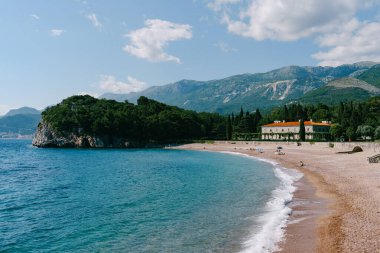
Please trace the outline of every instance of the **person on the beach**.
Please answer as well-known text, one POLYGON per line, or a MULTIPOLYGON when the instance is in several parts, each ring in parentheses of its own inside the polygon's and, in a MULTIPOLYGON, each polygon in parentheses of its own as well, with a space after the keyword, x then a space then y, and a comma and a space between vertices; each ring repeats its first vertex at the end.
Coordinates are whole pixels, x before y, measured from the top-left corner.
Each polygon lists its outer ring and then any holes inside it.
POLYGON ((301 160, 299 163, 299 167, 303 167, 304 165, 304 164, 301 160))

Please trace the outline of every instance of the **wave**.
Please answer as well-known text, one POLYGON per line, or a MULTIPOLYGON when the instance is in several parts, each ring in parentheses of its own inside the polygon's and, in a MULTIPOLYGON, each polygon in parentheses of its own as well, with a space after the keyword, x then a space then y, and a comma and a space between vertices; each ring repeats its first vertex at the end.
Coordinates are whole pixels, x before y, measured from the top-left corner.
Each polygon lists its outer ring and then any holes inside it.
POLYGON ((272 197, 266 204, 264 212, 257 220, 259 228, 244 243, 244 248, 241 253, 259 253, 273 252, 279 250, 278 243, 283 240, 285 230, 288 218, 291 212, 291 208, 287 204, 292 200, 294 192, 297 188, 292 184, 301 178, 302 174, 294 170, 285 170, 277 164, 274 164, 274 170, 275 174, 281 181, 280 185, 272 193, 272 197))
POLYGON ((303 175, 299 172, 293 169, 287 169, 282 167, 277 163, 270 160, 254 157, 244 154, 226 151, 221 153, 224 153, 238 155, 249 157, 272 164, 275 175, 280 181, 280 185, 274 190, 272 192, 270 200, 266 204, 263 214, 259 216, 256 220, 255 228, 251 235, 250 234, 243 244, 243 249, 239 253, 268 253, 280 250, 278 244, 283 240, 288 219, 292 211, 288 204, 292 201, 295 190, 294 182, 298 181, 303 175))

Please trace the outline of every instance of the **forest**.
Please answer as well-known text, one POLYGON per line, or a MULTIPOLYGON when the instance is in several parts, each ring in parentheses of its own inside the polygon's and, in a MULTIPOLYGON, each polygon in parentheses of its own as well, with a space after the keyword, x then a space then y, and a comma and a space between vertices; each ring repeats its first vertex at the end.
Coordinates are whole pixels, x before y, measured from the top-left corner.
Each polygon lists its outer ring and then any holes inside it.
POLYGON ((275 120, 286 121, 297 121, 301 120, 306 121, 311 119, 316 122, 327 121, 331 121, 333 125, 330 132, 331 136, 331 140, 343 140, 347 141, 380 139, 380 97, 378 96, 365 101, 355 101, 343 102, 333 106, 320 103, 316 105, 303 105, 299 103, 285 105, 280 107, 276 107, 266 113, 261 114, 257 108, 254 113, 244 112, 242 107, 240 112, 236 117, 233 113, 227 117, 226 135, 228 139, 233 139, 233 135, 244 133, 256 133, 259 137, 260 126, 266 124, 274 122, 275 120))
POLYGON ((140 97, 135 105, 127 101, 123 102, 117 102, 113 100, 97 99, 87 95, 85 96, 73 96, 63 100, 60 104, 47 108, 42 114, 43 121, 47 122, 58 134, 65 135, 68 133, 73 133, 77 135, 88 135, 116 137, 143 142, 152 142, 165 143, 180 140, 209 139, 225 139, 225 117, 217 114, 209 113, 199 113, 164 104, 144 97, 140 97))
POLYGON ((222 115, 215 113, 201 113, 167 105, 145 97, 140 97, 135 105, 127 101, 123 102, 117 102, 113 100, 97 99, 90 96, 73 96, 63 100, 60 104, 47 108, 42 114, 42 118, 58 133, 62 134, 73 133, 79 135, 113 136, 133 140, 148 142, 166 143, 179 141, 202 140, 232 140, 243 133, 259 138, 262 125, 278 120, 293 121, 312 119, 316 122, 324 121, 332 121, 331 133, 331 140, 369 140, 380 139, 380 97, 374 97, 366 101, 358 101, 342 102, 334 107, 323 104, 312 105, 292 104, 276 107, 265 113, 261 113, 259 109, 245 111, 242 107, 240 112, 227 115, 222 115))

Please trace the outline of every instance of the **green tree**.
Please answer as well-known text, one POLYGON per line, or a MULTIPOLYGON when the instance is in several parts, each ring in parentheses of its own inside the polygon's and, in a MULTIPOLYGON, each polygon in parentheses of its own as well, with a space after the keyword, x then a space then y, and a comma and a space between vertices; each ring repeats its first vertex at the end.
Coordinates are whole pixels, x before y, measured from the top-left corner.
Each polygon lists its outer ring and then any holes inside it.
POLYGON ((232 125, 231 118, 229 115, 227 118, 226 132, 226 136, 227 140, 231 140, 232 138, 232 125))
POLYGON ((344 103, 342 102, 340 102, 338 107, 337 110, 337 120, 339 124, 343 124, 342 123, 344 108, 344 103))
POLYGON ((306 133, 305 128, 304 121, 303 118, 300 122, 299 136, 301 141, 305 141, 306 137, 306 133))
POLYGON ((289 116, 289 111, 287 106, 285 104, 284 108, 283 117, 282 119, 286 121, 289 121, 290 117, 289 116))
POLYGON ((374 135, 376 140, 380 140, 380 126, 378 126, 375 130, 375 134, 374 135))
POLYGON ((363 110, 361 104, 359 103, 356 108, 353 109, 350 119, 350 126, 354 128, 356 128, 361 124, 361 120, 363 115, 363 110))
POLYGON ((348 127, 346 131, 346 134, 350 141, 355 140, 356 138, 356 132, 354 128, 352 127, 348 127))
POLYGON ((352 112, 352 103, 349 103, 345 104, 343 112, 341 124, 343 128, 346 128, 350 126, 350 120, 352 112))
POLYGON ((262 118, 262 116, 259 109, 256 109, 254 116, 253 125, 254 123, 253 132, 255 133, 260 132, 260 130, 259 125, 262 118))
POLYGON ((321 108, 319 109, 312 114, 312 117, 313 121, 317 121, 328 120, 330 118, 329 111, 325 109, 321 108))
POLYGON ((240 119, 243 118, 244 114, 243 107, 241 107, 240 114, 239 115, 240 119))
POLYGON ((341 137, 343 134, 343 127, 339 124, 336 124, 332 125, 330 129, 330 133, 334 138, 335 141, 336 139, 341 137))

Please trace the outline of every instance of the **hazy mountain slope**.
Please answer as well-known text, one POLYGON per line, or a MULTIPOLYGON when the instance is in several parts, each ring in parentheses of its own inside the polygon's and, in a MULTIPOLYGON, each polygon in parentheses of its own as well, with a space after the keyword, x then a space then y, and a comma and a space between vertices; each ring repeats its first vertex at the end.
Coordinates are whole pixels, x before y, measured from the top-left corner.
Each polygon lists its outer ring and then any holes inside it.
MULTIPOLYGON (((263 109, 297 100, 310 92, 324 87, 330 82, 342 78, 355 77, 363 74, 371 68, 376 63, 366 62, 351 64, 336 67, 311 67, 289 66, 264 73, 237 75, 218 80, 204 81, 183 80, 178 82, 162 86, 151 87, 143 91, 124 95, 120 94, 103 94, 102 98, 114 99, 120 101, 128 100, 131 102, 135 102, 137 98, 143 95, 162 102, 188 109, 199 111, 211 111, 223 113, 228 113, 239 110, 242 105, 245 109, 253 110, 258 107, 263 109)), ((371 96, 371 92, 358 93, 359 97, 371 96)), ((327 90, 333 90, 338 87, 333 88, 327 88, 327 90)))
POLYGON ((41 118, 41 114, 18 114, 11 116, 7 116, 0 118, 0 138, 3 137, 18 137, 18 135, 33 135, 41 118))
POLYGON ((28 107, 20 107, 22 108, 14 109, 10 110, 5 116, 12 116, 20 114, 40 114, 41 112, 34 108, 28 107))
POLYGON ((376 65, 372 67, 369 70, 365 71, 358 76, 357 79, 364 81, 377 87, 380 88, 380 65, 376 65))
POLYGON ((20 107, 22 108, 14 109, 10 110, 6 115, 0 118, 0 138, 13 138, 23 136, 29 136, 33 135, 41 118, 41 112, 33 108, 29 107, 20 107))

